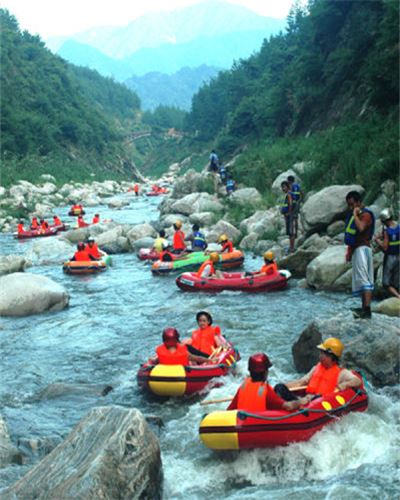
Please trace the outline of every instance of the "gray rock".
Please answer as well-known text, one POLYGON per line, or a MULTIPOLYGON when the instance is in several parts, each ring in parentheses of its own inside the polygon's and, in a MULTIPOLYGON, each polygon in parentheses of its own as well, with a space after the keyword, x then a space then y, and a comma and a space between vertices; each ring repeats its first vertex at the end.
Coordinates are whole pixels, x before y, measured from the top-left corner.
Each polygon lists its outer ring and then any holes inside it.
POLYGON ((197 224, 201 227, 208 226, 212 224, 215 220, 215 214, 212 212, 207 211, 209 212, 204 212, 194 213, 189 216, 189 222, 192 224, 197 224))
POLYGON ((131 252, 132 248, 129 241, 127 237, 123 236, 119 236, 115 240, 107 242, 100 246, 101 250, 102 250, 108 254, 112 255, 117 254, 131 252))
POLYGON ((27 267, 31 265, 31 262, 24 257, 19 255, 2 255, 0 258, 0 276, 3 275, 17 272, 22 271, 27 267))
POLYGON ((172 197, 176 199, 191 193, 198 192, 212 192, 214 183, 213 180, 213 176, 207 173, 199 173, 191 169, 182 176, 177 179, 175 183, 173 188, 172 197))
POLYGON ((343 314, 323 320, 317 319, 310 324, 301 334, 299 338, 292 347, 293 358, 297 370, 301 372, 308 372, 318 361, 318 351, 316 347, 322 340, 331 337, 337 337, 345 344, 345 350, 342 358, 342 365, 351 369, 361 369, 366 376, 368 381, 379 387, 398 384, 399 376, 399 359, 398 355, 399 349, 400 330, 397 318, 390 318, 386 316, 373 314, 371 320, 354 320, 350 313, 343 314))
POLYGON ((133 246, 134 250, 138 250, 141 248, 152 248, 154 244, 155 239, 151 237, 144 237, 135 241, 133 246))
POLYGON ((113 208, 117 209, 121 208, 130 204, 130 200, 129 200, 116 197, 114 198, 112 198, 107 201, 107 204, 109 208, 113 208))
POLYGON ((211 195, 207 193, 192 193, 174 202, 171 206, 171 212, 176 213, 182 214, 188 216, 195 213, 202 212, 218 212, 223 210, 223 207, 216 197, 211 195))
POLYGON ((234 226, 230 223, 224 220, 220 220, 213 226, 209 229, 205 231, 205 235, 208 242, 217 242, 219 237, 223 234, 226 234, 235 244, 239 241, 241 236, 241 232, 234 226))
POLYGON ((242 250, 246 250, 253 251, 255 248, 257 244, 258 238, 258 234, 254 232, 247 234, 241 241, 238 247, 242 250))
POLYGON ((261 203, 262 199, 261 195, 256 188, 241 188, 243 189, 238 189, 231 194, 229 198, 229 203, 236 205, 250 205, 256 207, 261 203))
POLYGON ((301 248, 295 252, 287 255, 280 258, 278 263, 280 268, 289 270, 294 278, 302 278, 306 276, 306 270, 309 263, 319 255, 319 251, 315 250, 305 250, 301 248))
POLYGON ((240 224, 240 229, 244 234, 257 233, 260 238, 266 233, 273 233, 278 231, 279 223, 282 218, 277 209, 270 209, 264 211, 258 210, 251 216, 243 220, 240 224))
POLYGON ((328 289, 333 290, 335 289, 334 284, 338 278, 344 274, 347 270, 351 268, 351 264, 345 261, 346 246, 342 245, 329 247, 325 250, 313 260, 311 261, 306 270, 306 276, 308 285, 317 289, 328 289))
POLYGON ((134 244, 136 240, 141 239, 146 237, 150 237, 154 238, 158 235, 157 234, 154 228, 150 224, 147 223, 141 224, 135 226, 130 230, 127 233, 127 237, 132 247, 134 247, 134 244))
POLYGON ((5 467, 12 463, 21 464, 22 462, 22 456, 16 447, 12 444, 6 424, 3 418, 0 415, 0 469, 5 467))
POLYGON ((320 253, 327 248, 330 244, 330 239, 327 237, 321 237, 319 234, 315 233, 305 240, 301 247, 302 249, 316 251, 320 253))
POLYGON ((36 264, 53 263, 57 263, 61 264, 72 257, 76 249, 70 242, 64 239, 52 237, 50 238, 43 238, 39 239, 32 244, 31 248, 27 251, 26 256, 29 260, 36 264))
POLYGON ((0 278, 0 316, 25 316, 40 313, 46 311, 57 311, 67 307, 69 300, 69 296, 67 292, 63 287, 52 280, 44 276, 18 272, 18 273, 9 274, 0 278))
POLYGON ((76 243, 86 241, 86 240, 89 235, 89 229, 90 228, 87 227, 83 228, 73 229, 66 232, 62 235, 62 238, 76 244, 76 243))
POLYGON ((56 178, 53 176, 49 174, 43 174, 39 176, 40 178, 41 179, 45 181, 54 183, 56 182, 56 178))
POLYGON ((74 384, 68 383, 52 383, 33 397, 29 399, 29 402, 35 402, 73 396, 105 396, 114 389, 111 386, 103 384, 92 384, 78 383, 74 384))
POLYGON ((156 499, 161 498, 161 482, 162 474, 159 443, 139 410, 116 407, 101 407, 92 409, 89 413, 73 430, 66 439, 16 483, 2 493, 3 500, 9 500, 17 498, 100 499, 126 499, 131 498, 156 499))
POLYGON ((340 220, 335 222, 334 222, 327 227, 327 232, 328 236, 332 237, 342 233, 344 233, 345 227, 345 222, 340 220))
POLYGON ((272 191, 276 194, 282 194, 281 185, 282 181, 287 181, 287 177, 290 175, 294 176, 297 182, 301 183, 301 180, 293 169, 288 169, 287 171, 283 172, 276 177, 271 187, 272 191))
POLYGON ((185 223, 188 219, 187 217, 182 215, 183 214, 168 214, 170 215, 165 215, 160 218, 160 225, 164 228, 172 227, 173 224, 178 220, 179 220, 183 223, 185 223))
POLYGON ((384 314, 390 316, 395 316, 399 317, 400 315, 400 299, 399 299, 395 297, 391 297, 389 298, 384 300, 378 303, 373 309, 373 311, 379 313, 384 314))

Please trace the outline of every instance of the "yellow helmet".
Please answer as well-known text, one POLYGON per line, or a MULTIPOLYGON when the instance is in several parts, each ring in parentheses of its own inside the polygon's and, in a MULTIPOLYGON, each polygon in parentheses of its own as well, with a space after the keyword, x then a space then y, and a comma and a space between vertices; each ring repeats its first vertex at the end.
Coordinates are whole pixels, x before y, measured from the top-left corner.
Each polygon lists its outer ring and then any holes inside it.
POLYGON ((173 224, 175 228, 180 229, 182 226, 182 222, 178 220, 177 221, 176 220, 174 224, 173 224))
POLYGON ((211 254, 210 252, 209 258, 211 261, 211 262, 215 263, 219 261, 219 254, 216 252, 212 252, 211 254))
POLYGON ((328 353, 334 354, 335 356, 339 358, 342 354, 344 347, 343 343, 337 338, 332 337, 327 339, 319 345, 318 344, 317 348, 328 353))
POLYGON ((222 234, 219 238, 218 242, 219 241, 220 242, 224 242, 228 240, 228 236, 226 234, 222 234))
POLYGON ((274 259, 274 253, 271 251, 266 251, 263 256, 265 260, 270 260, 270 261, 274 259))

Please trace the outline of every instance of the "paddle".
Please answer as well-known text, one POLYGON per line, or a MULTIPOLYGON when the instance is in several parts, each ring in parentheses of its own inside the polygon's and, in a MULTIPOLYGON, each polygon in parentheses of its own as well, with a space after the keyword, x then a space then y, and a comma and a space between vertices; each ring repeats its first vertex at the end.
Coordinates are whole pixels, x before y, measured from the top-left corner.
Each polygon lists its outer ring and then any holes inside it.
MULTIPOLYGON (((204 401, 199 404, 203 406, 216 403, 219 403, 231 401, 234 398, 231 396, 229 397, 227 397, 219 399, 204 401)), ((301 386, 289 389, 292 392, 300 390, 303 390, 307 388, 307 386, 301 386)))

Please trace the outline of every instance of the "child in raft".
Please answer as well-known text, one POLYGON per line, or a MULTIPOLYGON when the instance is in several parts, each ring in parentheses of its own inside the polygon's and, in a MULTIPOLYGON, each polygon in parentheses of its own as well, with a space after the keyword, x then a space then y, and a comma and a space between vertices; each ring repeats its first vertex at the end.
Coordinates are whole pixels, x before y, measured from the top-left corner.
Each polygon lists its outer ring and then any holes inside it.
POLYGON ((230 347, 222 335, 219 326, 214 327, 212 326, 213 320, 211 315, 205 311, 201 311, 196 314, 196 318, 199 328, 193 332, 191 338, 184 341, 187 346, 189 353, 198 356, 212 360, 216 353, 220 352, 220 348, 225 348, 230 347))

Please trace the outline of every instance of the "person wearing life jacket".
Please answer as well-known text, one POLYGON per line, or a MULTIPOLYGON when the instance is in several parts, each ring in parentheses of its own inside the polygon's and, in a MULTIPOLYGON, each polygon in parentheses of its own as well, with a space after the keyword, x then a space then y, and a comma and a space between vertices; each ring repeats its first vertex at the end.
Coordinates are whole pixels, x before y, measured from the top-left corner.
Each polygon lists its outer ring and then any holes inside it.
POLYGON ((293 208, 292 213, 296 236, 298 232, 298 220, 300 209, 301 204, 304 198, 304 193, 303 193, 299 184, 295 182, 295 177, 292 175, 288 175, 287 180, 290 186, 290 193, 292 198, 293 208))
POLYGON ((46 232, 49 228, 49 226, 48 222, 43 219, 40 219, 40 229, 42 232, 46 232))
POLYGON ((163 330, 162 337, 163 343, 156 348, 156 358, 153 359, 160 364, 169 365, 189 365, 190 362, 204 362, 204 358, 191 354, 188 350, 187 345, 179 341, 179 333, 177 329, 172 327, 168 327, 163 330))
POLYGON ((299 379, 275 386, 275 390, 283 399, 291 401, 297 397, 288 389, 294 390, 298 387, 307 386, 306 391, 306 395, 298 400, 303 404, 306 404, 317 396, 324 396, 330 393, 344 390, 350 388, 357 388, 361 387, 362 383, 361 379, 351 371, 339 366, 339 361, 344 349, 343 343, 337 338, 331 337, 326 340, 317 346, 319 353, 319 363, 310 370, 306 375, 299 379))
POLYGON ((284 410, 291 411, 296 409, 302 404, 297 401, 287 402, 282 399, 267 382, 268 375, 268 371, 272 364, 266 354, 261 352, 251 355, 248 361, 248 368, 250 376, 246 378, 236 393, 227 410, 245 410, 251 412, 260 412, 268 410, 284 410))
POLYGON ((212 358, 214 351, 220 347, 227 347, 228 344, 222 335, 219 327, 212 326, 213 320, 211 315, 205 311, 201 311, 196 314, 196 318, 199 328, 192 332, 192 336, 191 339, 186 339, 185 342, 190 353, 205 358, 212 358))
POLYGON ((192 234, 188 236, 185 240, 187 241, 191 241, 192 247, 192 251, 196 252, 197 251, 204 251, 207 247, 207 243, 204 235, 201 231, 200 233, 200 228, 198 224, 193 224, 192 229, 192 234))
POLYGON ((135 194, 135 196, 138 196, 139 194, 139 184, 136 183, 133 188, 133 190, 135 194))
POLYGON ((39 223, 37 217, 33 217, 32 220, 31 224, 31 228, 32 230, 36 230, 39 229, 39 223))
POLYGON ((159 234, 158 238, 154 241, 153 248, 156 251, 160 253, 163 252, 164 248, 164 247, 167 242, 166 237, 165 239, 166 234, 164 229, 159 230, 159 234))
POLYGON ((220 255, 216 252, 211 252, 208 259, 202 263, 196 274, 200 278, 206 279, 219 278, 224 278, 220 271, 216 271, 214 266, 220 259, 220 255))
POLYGON ((21 234, 25 232, 24 224, 22 220, 20 220, 17 226, 17 233, 20 234, 21 234))
POLYGON ((99 214, 95 214, 92 220, 92 224, 96 224, 100 222, 100 218, 99 214))
POLYGON ((383 264, 383 275, 382 279, 383 285, 392 296, 400 298, 399 288, 400 282, 399 270, 400 266, 400 224, 393 220, 393 217, 390 209, 384 209, 380 214, 380 219, 384 227, 380 236, 376 236, 374 240, 385 254, 383 264))
POLYGON ((212 172, 216 172, 218 171, 219 159, 215 151, 216 150, 212 150, 209 159, 209 171, 212 172))
POLYGON ((185 235, 181 229, 182 227, 182 223, 181 221, 177 221, 173 224, 174 232, 175 230, 173 237, 173 249, 174 253, 180 253, 186 250, 185 237, 185 235))
POLYGON ((168 241, 163 242, 163 250, 160 254, 159 259, 163 262, 169 262, 173 261, 177 254, 172 252, 172 247, 168 241))
POLYGON ((53 218, 53 225, 56 226, 63 226, 63 224, 61 220, 58 216, 54 215, 53 218))
POLYGON ((95 260, 99 260, 104 256, 104 252, 100 251, 93 237, 89 237, 87 240, 87 244, 85 248, 85 251, 87 251, 89 255, 95 259, 95 260))
POLYGON ((353 296, 362 296, 362 308, 353 308, 352 311, 355 318, 367 319, 371 318, 371 310, 370 305, 372 298, 372 294, 374 287, 374 272, 371 242, 374 234, 375 222, 375 217, 372 211, 363 205, 360 193, 356 191, 351 191, 346 196, 346 201, 350 212, 346 220, 345 227, 345 237, 344 241, 347 246, 346 261, 352 262, 352 290, 353 296))
POLYGON ((227 174, 226 187, 226 191, 228 196, 234 192, 236 184, 235 182, 230 175, 227 174))
POLYGON ((286 233, 289 238, 290 243, 289 252, 292 253, 294 252, 295 242, 297 235, 296 225, 295 221, 294 208, 292 196, 290 190, 290 185, 288 181, 283 181, 281 184, 281 188, 284 195, 284 199, 280 206, 280 213, 284 216, 286 229, 286 233))
POLYGON ((77 221, 78 227, 81 228, 89 226, 89 224, 85 222, 82 215, 79 215, 77 221))
POLYGON ((270 250, 265 252, 263 256, 264 258, 264 264, 259 271, 255 273, 251 273, 247 272, 246 271, 245 276, 249 276, 250 275, 254 277, 255 276, 269 275, 273 275, 278 273, 278 268, 277 264, 274 259, 274 253, 270 250))
POLYGON ((70 260, 73 261, 84 261, 84 262, 97 260, 95 258, 91 256, 85 248, 85 244, 83 242, 79 242, 77 245, 77 250, 74 255, 70 260))
POLYGON ((227 235, 226 234, 222 234, 219 238, 218 241, 222 248, 221 249, 221 253, 227 252, 228 253, 233 252, 233 248, 234 249, 232 241, 229 240, 227 235))

